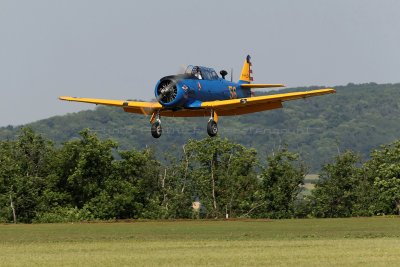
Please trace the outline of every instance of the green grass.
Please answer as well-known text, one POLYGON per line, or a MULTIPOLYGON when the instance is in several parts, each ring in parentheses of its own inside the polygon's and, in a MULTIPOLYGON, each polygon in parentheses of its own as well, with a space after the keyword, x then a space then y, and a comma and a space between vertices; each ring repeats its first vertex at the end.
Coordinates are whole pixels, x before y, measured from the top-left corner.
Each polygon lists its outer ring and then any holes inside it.
POLYGON ((91 265, 169 265, 173 266, 202 265, 304 265, 397 265, 400 259, 400 218, 377 218, 324 219, 282 220, 199 221, 180 221, 62 224, 10 225, 0 225, 0 265, 6 266, 19 265, 27 266, 38 265, 91 265))

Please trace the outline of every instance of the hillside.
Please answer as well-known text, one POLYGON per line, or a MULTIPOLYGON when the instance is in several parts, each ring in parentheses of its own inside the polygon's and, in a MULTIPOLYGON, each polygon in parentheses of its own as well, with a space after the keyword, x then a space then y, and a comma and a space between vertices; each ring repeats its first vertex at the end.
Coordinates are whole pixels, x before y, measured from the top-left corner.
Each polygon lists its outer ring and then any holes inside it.
MULTIPOLYGON (((249 147, 255 147, 263 157, 266 153, 270 153, 286 142, 289 146, 289 150, 300 153, 305 163, 309 165, 313 171, 318 171, 323 163, 330 162, 333 156, 348 149, 361 153, 367 159, 370 150, 400 138, 400 124, 398 120, 400 112, 400 84, 380 84, 371 83, 358 85, 352 84, 335 87, 337 94, 322 96, 301 100, 286 102, 283 109, 232 117, 220 117, 219 124, 219 135, 249 147)), ((169 150, 174 151, 190 138, 200 139, 206 137, 206 125, 208 118, 162 118, 163 128, 163 135, 159 140, 151 138, 149 119, 144 116, 125 113, 120 108, 99 106, 94 110, 83 111, 76 113, 53 117, 28 124, 37 132, 58 143, 64 142, 78 137, 78 132, 84 128, 97 132, 101 139, 110 138, 119 142, 120 149, 129 150, 134 146, 138 149, 155 145, 156 150, 161 151, 169 150)), ((12 138, 18 134, 18 130, 21 126, 15 127, 9 126, 0 128, 0 139, 12 138)), ((288 92, 317 89, 322 87, 306 87, 308 88, 285 89, 278 92, 288 92)))

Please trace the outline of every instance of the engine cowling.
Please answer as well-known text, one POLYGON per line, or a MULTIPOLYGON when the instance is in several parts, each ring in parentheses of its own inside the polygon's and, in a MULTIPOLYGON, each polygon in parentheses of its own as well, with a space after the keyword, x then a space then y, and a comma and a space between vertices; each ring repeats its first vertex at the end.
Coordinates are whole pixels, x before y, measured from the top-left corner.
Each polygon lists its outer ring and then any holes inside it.
POLYGON ((155 88, 155 95, 160 104, 166 107, 176 107, 183 104, 184 100, 184 94, 179 82, 179 80, 173 78, 173 77, 168 76, 163 78, 157 83, 157 84, 155 88))

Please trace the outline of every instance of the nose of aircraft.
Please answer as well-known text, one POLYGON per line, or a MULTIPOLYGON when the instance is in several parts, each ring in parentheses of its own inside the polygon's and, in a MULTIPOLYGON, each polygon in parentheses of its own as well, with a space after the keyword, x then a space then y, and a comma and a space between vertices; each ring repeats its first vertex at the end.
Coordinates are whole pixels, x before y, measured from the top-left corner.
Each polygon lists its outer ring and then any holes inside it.
POLYGON ((179 106, 184 98, 183 99, 183 94, 181 86, 179 82, 179 80, 176 80, 172 78, 162 78, 157 84, 155 90, 155 95, 160 104, 161 104, 166 107, 174 107, 179 106))

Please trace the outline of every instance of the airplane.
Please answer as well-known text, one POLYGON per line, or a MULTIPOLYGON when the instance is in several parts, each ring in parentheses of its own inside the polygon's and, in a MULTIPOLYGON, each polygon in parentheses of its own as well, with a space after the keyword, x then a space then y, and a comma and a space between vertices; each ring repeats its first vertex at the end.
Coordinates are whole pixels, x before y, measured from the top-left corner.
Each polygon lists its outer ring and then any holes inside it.
POLYGON ((158 81, 155 87, 155 96, 158 102, 146 102, 84 98, 68 97, 59 97, 60 100, 73 101, 122 107, 125 112, 143 114, 148 116, 151 115, 150 121, 151 125, 151 133, 154 138, 158 138, 162 135, 161 116, 172 117, 200 117, 209 116, 209 120, 207 126, 207 134, 212 137, 217 135, 218 131, 217 123, 219 116, 228 116, 239 115, 275 109, 282 108, 282 102, 298 99, 327 94, 336 93, 334 89, 323 89, 310 91, 258 96, 254 96, 251 88, 262 88, 283 87, 286 85, 278 84, 253 84, 251 57, 248 55, 245 60, 239 81, 236 83, 225 79, 228 71, 220 70, 220 78, 214 69, 206 67, 189 65, 183 74, 165 76, 158 81))

